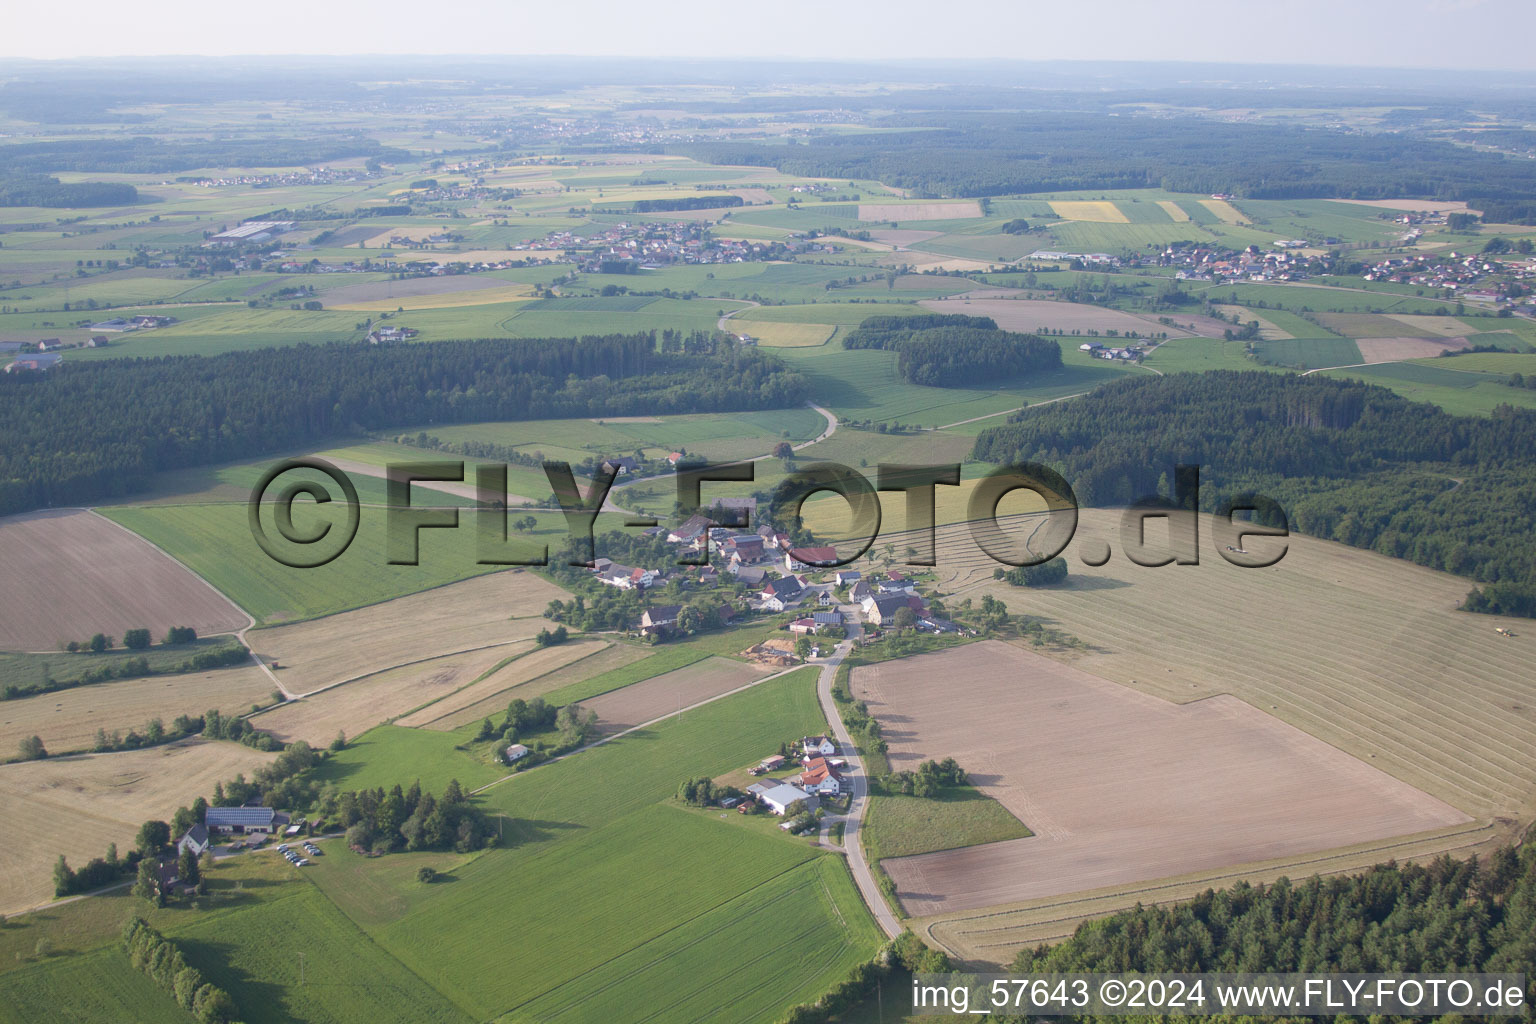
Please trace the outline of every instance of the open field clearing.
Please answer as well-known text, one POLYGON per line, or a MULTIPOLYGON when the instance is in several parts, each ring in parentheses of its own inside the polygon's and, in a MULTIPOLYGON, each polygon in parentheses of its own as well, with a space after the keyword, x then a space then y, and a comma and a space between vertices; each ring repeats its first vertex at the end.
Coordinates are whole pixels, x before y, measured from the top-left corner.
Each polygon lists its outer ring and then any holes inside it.
POLYGON ((857 668, 852 688, 882 723, 893 769, 914 769, 921 760, 951 755, 969 767, 976 788, 1002 802, 1036 834, 1028 838, 883 862, 909 912, 917 916, 1004 904, 1326 850, 1467 823, 1468 815, 1226 694, 1179 706, 1008 644, 989 641, 935 654, 857 668))
POLYGON ((768 347, 812 347, 825 344, 836 329, 834 325, 809 323, 779 323, 757 322, 741 329, 757 340, 760 345, 768 347))
POLYGON ((1464 211, 1468 209, 1466 201, 1452 201, 1413 199, 1369 200, 1349 199, 1345 200, 1341 199, 1336 201, 1353 205, 1408 212, 1417 212, 1438 213, 1464 211))
POLYGON ((1435 357, 1446 351, 1458 351, 1470 346, 1465 338, 1369 337, 1359 337, 1354 340, 1365 362, 1370 363, 1390 362, 1400 360, 1435 357))
POLYGON ((407 727, 430 726, 480 702, 503 696, 508 701, 522 694, 508 691, 575 662, 594 657, 610 647, 605 641, 579 640, 551 647, 533 648, 531 641, 499 649, 503 659, 513 659, 502 667, 493 669, 486 677, 432 704, 398 720, 396 724, 407 727))
POLYGON ((687 666, 593 698, 583 703, 583 707, 597 713, 599 733, 606 735, 625 730, 743 686, 768 674, 769 670, 761 666, 712 657, 687 666))
MULTIPOLYGON (((474 470, 466 460, 465 481, 417 481, 412 483, 412 501, 430 505, 435 495, 446 495, 472 502, 478 502, 478 493, 474 470)), ((340 456, 330 452, 322 452, 317 455, 350 476, 362 476, 382 480, 388 480, 388 466, 340 456)), ((508 491, 505 500, 508 506, 531 504, 533 499, 508 491)), ((425 462, 429 453, 424 452, 419 455, 413 452, 405 455, 425 462)), ((516 481, 509 467, 508 487, 514 486, 516 481)))
POLYGON ((862 204, 858 206, 857 219, 861 221, 897 221, 954 220, 979 218, 983 216, 979 203, 972 200, 966 201, 876 204, 862 204))
POLYGON ((1268 318, 1246 307, 1227 305, 1217 305, 1212 308, 1230 317, 1235 316, 1241 324, 1246 324, 1252 321, 1258 321, 1260 332, 1259 338, 1263 340, 1280 340, 1290 338, 1294 336, 1278 326, 1268 318))
POLYGON ((1213 214, 1224 224, 1238 226, 1245 226, 1250 224, 1249 219, 1237 208, 1227 200, 1203 199, 1198 201, 1202 206, 1213 214))
POLYGON ((302 739, 317 747, 327 744, 341 731, 350 738, 428 703, 453 694, 496 666, 509 653, 507 646, 496 646, 423 660, 367 675, 286 704, 252 719, 258 727, 285 742, 302 739))
MULTIPOLYGON (((1313 314, 1321 324, 1333 332, 1348 337, 1375 337, 1398 336, 1431 338, 1448 336, 1442 331, 1418 327, 1398 316, 1368 313, 1354 313, 1324 312, 1313 314)), ((1424 316, 1415 319, 1446 321, 1447 318, 1424 316)))
MULTIPOLYGON (((1182 332, 1192 335, 1218 337, 1232 325, 1194 314, 1173 314, 1174 326, 1162 324, 1155 319, 1108 308, 1078 303, 1023 299, 947 299, 920 301, 919 306, 938 312, 990 317, 1006 330, 1032 333, 1044 328, 1086 332, 1090 330, 1132 332, 1142 336, 1165 332, 1175 336, 1182 332)), ((1074 338, 1074 344, 1088 339, 1074 338)))
POLYGON ((1536 373, 1536 353, 1480 352, 1459 355, 1451 359, 1433 359, 1416 361, 1417 365, 1435 366, 1455 370, 1473 371, 1493 374, 1536 373))
POLYGON ((22 1024, 43 1020, 102 1021, 189 1021, 193 1018, 175 1002, 174 996, 158 988, 152 978, 133 968, 127 956, 116 945, 88 955, 49 959, 6 975, 0 983, 0 1022, 22 1024))
POLYGON ((1160 200, 1156 202, 1168 216, 1172 220, 1177 223, 1188 223, 1191 218, 1187 211, 1176 202, 1171 200, 1160 200))
POLYGON ((100 631, 120 638, 126 629, 148 627, 157 639, 172 625, 192 625, 200 635, 238 630, 249 624, 249 618, 229 600, 150 543, 106 519, 89 511, 69 509, 31 513, 0 519, 0 562, 6 565, 6 585, 0 589, 0 650, 51 650, 64 640, 83 640, 100 631))
POLYGON ((103 854, 113 841, 126 854, 141 823, 148 819, 165 819, 178 806, 212 794, 215 784, 268 763, 276 756, 234 743, 189 739, 168 745, 135 751, 44 760, 0 766, 0 808, 9 822, 25 823, 25 827, 14 829, 0 890, 0 913, 10 913, 53 899, 52 865, 61 852, 76 866, 103 854))
POLYGON ((343 303, 327 302, 327 307, 336 310, 362 312, 389 312, 397 309, 418 310, 455 308, 515 302, 532 299, 532 287, 525 284, 503 284, 495 286, 403 297, 348 301, 343 303))
POLYGON ((1308 338, 1304 337, 1261 342, 1256 347, 1258 357, 1265 362, 1280 366, 1305 369, 1354 365, 1364 361, 1361 351, 1354 339, 1335 337, 1308 338))
POLYGON ((126 734, 133 729, 141 731, 152 718, 160 718, 168 726, 179 714, 198 715, 213 707, 227 714, 244 714, 255 704, 268 704, 275 686, 262 669, 250 664, 207 671, 99 683, 0 702, 0 751, 10 756, 24 737, 38 735, 51 755, 92 749, 97 729, 126 734))
POLYGON ((1453 338, 1462 337, 1477 333, 1477 329, 1454 317, 1410 314, 1397 314, 1390 318, 1406 325, 1416 333, 1424 333, 1430 336, 1453 338))
POLYGON ((322 857, 308 877, 374 940, 476 1019, 593 1021, 628 1019, 635 1004, 656 1010, 659 1019, 756 1022, 777 1019, 789 1005, 812 998, 877 948, 880 939, 839 859, 778 833, 767 821, 683 809, 671 800, 686 775, 721 775, 792 735, 824 728, 814 694, 815 671, 806 669, 550 766, 517 775, 478 797, 490 811, 509 813, 506 843, 451 870, 454 885, 419 886, 404 872, 396 885, 375 885, 376 865, 347 857, 322 857), (485 938, 509 918, 540 942, 519 944, 516 970, 505 970, 505 945, 485 938))
MULTIPOLYGON (((1129 563, 1120 549, 1118 511, 1085 509, 1067 557, 1072 576, 1062 587, 1022 590, 990 579, 995 563, 979 550, 964 527, 939 527, 937 573, 948 604, 990 593, 1090 645, 1087 653, 1074 656, 1074 667, 1171 701, 1192 701, 1226 692, 1476 817, 1531 817, 1536 811, 1536 753, 1527 739, 1536 717, 1536 678, 1531 674, 1528 637, 1501 638, 1493 627, 1506 624, 1523 634, 1522 622, 1456 612, 1471 581, 1339 544, 1295 534, 1282 561, 1268 569, 1238 569, 1216 556, 1212 518, 1201 517, 1201 565, 1146 568, 1129 563), (1116 549, 1110 561, 1097 569, 1082 564, 1077 552, 1091 540, 1110 541, 1116 549)), ((1249 549, 1264 552, 1268 540, 1250 539, 1249 549)))
POLYGON ((943 232, 931 230, 915 229, 888 229, 872 230, 868 233, 875 241, 897 247, 904 247, 931 240, 942 236, 943 232))
MULTIPOLYGON (((269 557, 252 537, 246 507, 239 504, 127 506, 105 509, 104 514, 169 551, 266 624, 310 618, 350 610, 488 574, 497 567, 478 564, 474 515, 460 515, 460 528, 421 530, 418 565, 389 565, 386 560, 387 510, 373 507, 361 508, 358 535, 342 555, 325 565, 311 569, 292 568, 269 557)), ((538 528, 512 536, 509 553, 531 558, 565 536, 564 523, 548 516, 540 518, 538 528)), ((296 501, 293 520, 301 531, 326 523, 339 527, 343 519, 339 501, 323 506, 296 501)))
MULTIPOLYGON (((1409 399, 1433 403, 1455 415, 1489 416, 1500 406, 1510 405, 1519 408, 1536 408, 1536 390, 1506 386, 1501 373, 1478 370, 1461 362, 1486 354, 1479 353, 1452 359, 1432 359, 1407 362, 1387 362, 1367 366, 1347 367, 1326 371, 1329 376, 1354 379, 1387 387, 1409 399)), ((1508 358, 1532 360, 1532 356, 1512 356, 1508 358)))
POLYGON ((496 573, 363 608, 294 625, 258 630, 247 636, 254 651, 268 663, 281 662, 280 677, 289 692, 301 693, 416 660, 529 638, 549 624, 540 617, 550 600, 570 598, 566 591, 531 572, 514 570, 496 573))
MULTIPOLYGON (((207 980, 231 993, 246 1024, 284 1024, 291 1021, 357 1022, 395 1020, 424 1024, 469 1024, 470 1018, 445 997, 408 971, 369 939, 313 886, 301 883, 280 886, 282 894, 241 911, 234 926, 220 916, 195 917, 173 934, 189 962, 203 972, 207 980)), ((339 844, 328 844, 334 857, 350 857, 339 844)), ((261 885, 259 878, 246 884, 261 885)))
POLYGON ((1051 201, 1050 205, 1053 211, 1064 220, 1098 223, 1130 223, 1129 218, 1111 201, 1051 201))
MULTIPOLYGON (((534 697, 546 697, 559 691, 575 694, 576 689, 589 680, 595 680, 653 656, 645 647, 628 644, 610 644, 604 650, 520 683, 485 697, 462 709, 432 721, 424 727, 431 730, 450 731, 489 716, 493 718, 504 713, 509 702, 518 698, 531 701, 534 697)), ((517 667, 515 662, 491 678, 500 678, 501 674, 517 667)))
POLYGON ((1028 837, 1031 831, 998 801, 968 785, 942 791, 936 797, 926 798, 897 794, 883 794, 873 799, 861 834, 872 858, 894 858, 1000 842, 1028 837))

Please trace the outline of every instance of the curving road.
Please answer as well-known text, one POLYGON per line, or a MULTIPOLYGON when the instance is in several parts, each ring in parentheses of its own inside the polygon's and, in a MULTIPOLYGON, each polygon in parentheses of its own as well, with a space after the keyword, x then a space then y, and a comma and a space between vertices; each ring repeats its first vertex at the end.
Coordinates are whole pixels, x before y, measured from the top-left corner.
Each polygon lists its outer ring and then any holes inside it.
POLYGON ((849 810, 844 818, 843 850, 846 854, 850 870, 867 906, 884 932, 893 939, 903 931, 902 925, 890 908, 876 881, 873 870, 865 857, 859 837, 859 829, 868 804, 867 777, 862 771, 856 747, 841 718, 832 690, 838 668, 863 630, 855 620, 856 610, 845 605, 842 610, 849 623, 850 636, 838 644, 833 653, 823 664, 817 687, 819 701, 840 748, 840 754, 847 762, 845 773, 850 785, 851 799, 849 810))

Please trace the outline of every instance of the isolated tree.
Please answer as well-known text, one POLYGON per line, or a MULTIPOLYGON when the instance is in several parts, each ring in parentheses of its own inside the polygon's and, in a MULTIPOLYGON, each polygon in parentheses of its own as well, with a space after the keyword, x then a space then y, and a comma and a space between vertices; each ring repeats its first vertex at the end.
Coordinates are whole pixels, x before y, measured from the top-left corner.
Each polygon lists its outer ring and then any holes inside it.
POLYGON ((423 866, 418 870, 417 875, 418 881, 425 884, 429 884, 435 881, 438 876, 438 872, 433 868, 429 866, 423 866))
POLYGON ((99 653, 111 648, 113 645, 113 639, 102 633, 98 633, 93 635, 88 644, 90 651, 99 653))
POLYGON ((21 760, 36 760, 46 758, 48 755, 43 743, 39 736, 34 735, 23 739, 18 743, 21 760))
POLYGON ((158 905, 163 905, 163 895, 160 891, 154 859, 149 858, 139 861, 136 881, 131 891, 132 895, 158 905))
POLYGON ((904 607, 897 610, 892 620, 892 626, 898 630, 912 628, 916 624, 916 616, 910 607, 904 607))
POLYGON ((158 856, 169 844, 171 836, 170 826, 167 822, 156 820, 148 820, 141 825, 136 838, 136 847, 146 858, 158 856))
POLYGON ((178 878, 182 883, 192 886, 197 885, 201 880, 201 873, 198 859, 189 845, 182 850, 178 860, 178 878))
POLYGON ((786 460, 791 459, 794 454, 793 446, 787 441, 780 441, 773 446, 772 453, 773 457, 786 460))
POLYGON ((803 660, 809 658, 813 644, 809 636, 802 634, 796 641, 795 649, 797 656, 803 660))
POLYGON ((329 749, 333 752, 338 752, 345 749, 347 744, 347 740, 344 731, 339 730, 337 735, 329 745, 329 749))
POLYGON ((61 897, 72 894, 76 884, 76 874, 69 866, 64 855, 60 854, 56 861, 53 874, 56 896, 61 897))
POLYGON ((146 628, 136 628, 125 631, 123 641, 125 647, 132 650, 143 650, 149 648, 152 642, 150 630, 146 628))

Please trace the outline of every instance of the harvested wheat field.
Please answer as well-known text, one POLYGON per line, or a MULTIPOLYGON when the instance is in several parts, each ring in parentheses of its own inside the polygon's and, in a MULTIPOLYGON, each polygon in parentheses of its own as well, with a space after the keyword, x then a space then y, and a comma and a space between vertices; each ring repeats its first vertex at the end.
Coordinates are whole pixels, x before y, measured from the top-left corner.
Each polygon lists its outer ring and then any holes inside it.
POLYGON ((126 734, 130 729, 142 730, 151 719, 159 718, 168 726, 178 715, 199 715, 212 707, 226 713, 246 713, 253 704, 269 704, 274 687, 271 680, 260 668, 250 664, 207 671, 101 683, 0 702, 0 750, 14 751, 22 738, 38 734, 51 754, 91 750, 97 729, 126 734))
POLYGON ((979 218, 983 216, 979 203, 973 200, 965 201, 877 204, 860 204, 858 208, 858 221, 899 221, 949 220, 979 218))
MULTIPOLYGON (((1219 558, 1211 517, 1201 516, 1201 565, 1146 568, 1129 563, 1122 552, 1119 511, 1086 509, 1066 556, 1072 576, 1061 586, 1024 590, 990 579, 996 564, 978 549, 965 526, 940 526, 936 567, 948 606, 989 593, 1086 643, 1086 653, 1072 655, 1075 667, 1168 700, 1191 701, 1226 692, 1478 818, 1536 816, 1536 748, 1529 739, 1536 722, 1536 674, 1531 671, 1533 637, 1500 637, 1493 629, 1502 625, 1527 634, 1523 621, 1457 612, 1471 581, 1377 554, 1299 535, 1288 538, 1286 556, 1266 569, 1240 569, 1219 558), (1092 541, 1112 543, 1114 556, 1100 568, 1085 566, 1078 555, 1092 541)), ((1252 539, 1246 547, 1259 552, 1275 541, 1252 539)))
POLYGON ((1191 217, 1177 202, 1169 200, 1161 200, 1156 203, 1174 222, 1179 223, 1189 222, 1191 217))
MULTIPOLYGON (((408 311, 467 307, 524 301, 532 298, 531 286, 523 284, 502 284, 498 286, 431 294, 366 300, 357 300, 334 304, 327 303, 327 308, 344 311, 369 312, 387 312, 403 309, 408 311)), ((464 278, 444 278, 443 280, 461 280, 464 278)))
POLYGON ((1128 217, 1111 201, 1051 201, 1050 205, 1053 211, 1064 220, 1099 223, 1129 223, 1128 217))
POLYGON ((1467 203, 1463 201, 1451 201, 1408 199, 1374 200, 1339 199, 1334 201, 1354 205, 1409 212, 1440 213, 1462 211, 1467 210, 1467 203))
POLYGON ((711 657, 690 665, 625 687, 583 702, 581 707, 597 712, 599 734, 608 735, 651 721, 688 706, 732 691, 763 677, 770 671, 762 666, 716 657, 711 657))
MULTIPOLYGON (((501 660, 512 659, 500 668, 496 668, 482 679, 432 704, 398 720, 395 724, 408 727, 430 726, 442 719, 572 663, 596 655, 609 646, 605 641, 581 640, 551 647, 534 648, 531 641, 524 641, 501 650, 501 660)), ((504 698, 509 701, 515 695, 509 694, 504 698)))
POLYGON ((1236 207, 1226 200, 1207 199, 1199 201, 1205 208, 1218 217, 1223 223, 1236 226, 1250 226, 1250 220, 1236 207))
POLYGON ((539 617, 550 600, 569 598, 568 592, 532 573, 510 569, 355 610, 291 625, 253 631, 246 639, 265 662, 280 662, 279 678, 291 693, 302 693, 425 658, 524 639, 553 624, 539 617))
POLYGON ((1417 333, 1423 333, 1446 338, 1462 337, 1474 333, 1479 330, 1454 317, 1444 316, 1405 314, 1394 314, 1390 318, 1406 325, 1417 333))
POLYGON ((1229 867, 1439 829, 1471 821, 1466 814, 1230 696, 1220 695, 1186 705, 1174 704, 1003 642, 986 641, 949 651, 859 668, 853 675, 853 691, 881 722, 893 770, 913 769, 923 760, 953 755, 970 770, 973 783, 1025 822, 1034 837, 884 861, 908 913, 918 916, 978 908, 1229 867))
POLYGON ((643 659, 653 653, 644 647, 628 644, 610 644, 606 649, 483 698, 475 703, 426 725, 429 729, 447 731, 484 718, 501 714, 512 699, 532 700, 568 686, 594 678, 603 673, 643 659))
POLYGON ((0 812, 8 822, 26 824, 10 830, 6 869, 0 881, 0 913, 11 913, 53 899, 51 872, 55 860, 62 852, 75 867, 104 854, 109 843, 116 843, 120 852, 127 853, 141 824, 148 819, 167 820, 175 808, 212 793, 215 784, 241 773, 250 774, 276 757, 236 743, 189 740, 138 751, 51 759, 0 766, 0 812))
POLYGON ((1237 322, 1246 323, 1256 321, 1259 325, 1260 332, 1259 336, 1261 340, 1280 340, 1292 338, 1293 334, 1278 327, 1274 323, 1247 307, 1231 305, 1213 305, 1212 308, 1228 316, 1234 316, 1238 318, 1237 322))
POLYGON ((1444 351, 1458 351, 1469 347, 1470 342, 1464 337, 1421 338, 1417 337, 1374 337, 1354 339, 1366 363, 1390 362, 1408 359, 1437 357, 1444 351))
POLYGON ((433 658, 377 672, 287 703, 251 719, 256 725, 285 743, 302 739, 314 745, 328 744, 340 731, 351 737, 452 694, 474 682, 506 657, 510 647, 500 645, 433 658))
POLYGON ((814 347, 826 344, 836 328, 832 325, 809 323, 780 323, 765 321, 743 322, 741 330, 755 338, 760 345, 768 347, 814 347))
POLYGON ((60 640, 85 639, 100 631, 120 638, 126 629, 148 627, 158 639, 169 626, 188 625, 204 635, 235 631, 250 625, 250 618, 215 589, 147 541, 101 516, 85 510, 57 510, 0 518, 0 563, 6 566, 5 586, 0 587, 0 650, 56 651, 60 640))

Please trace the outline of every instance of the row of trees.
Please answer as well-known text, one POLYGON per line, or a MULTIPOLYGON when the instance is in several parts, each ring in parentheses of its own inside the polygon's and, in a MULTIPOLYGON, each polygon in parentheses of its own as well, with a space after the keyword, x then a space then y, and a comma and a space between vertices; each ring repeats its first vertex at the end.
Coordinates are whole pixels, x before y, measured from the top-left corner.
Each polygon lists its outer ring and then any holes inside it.
POLYGON ((297 449, 338 432, 383 430, 406 423, 673 414, 788 407, 801 404, 808 381, 767 352, 717 343, 713 335, 702 335, 691 353, 659 353, 654 333, 561 340, 485 340, 397 346, 305 345, 197 356, 62 364, 45 374, 5 374, 0 380, 0 514, 49 505, 85 504, 142 490, 156 471, 253 457, 264 452, 297 449))
POLYGON ((937 797, 947 790, 968 785, 968 775, 953 758, 946 758, 940 762, 930 760, 922 762, 916 771, 899 771, 891 773, 882 780, 882 786, 889 792, 928 798, 937 797))
POLYGON ((198 652, 179 662, 151 661, 145 656, 130 657, 115 661, 66 665, 68 672, 62 680, 53 674, 54 662, 43 662, 41 678, 32 683, 9 683, 0 692, 0 699, 9 700, 26 696, 115 680, 204 671, 241 664, 248 661, 248 652, 238 641, 231 642, 198 652))
POLYGON ((203 1024, 225 1024, 236 1017, 237 1010, 233 1000, 226 991, 208 982, 198 970, 188 964, 181 950, 173 943, 138 917, 132 917, 124 925, 121 937, 123 948, 134 968, 148 976, 164 991, 173 996, 179 1005, 203 1024))

